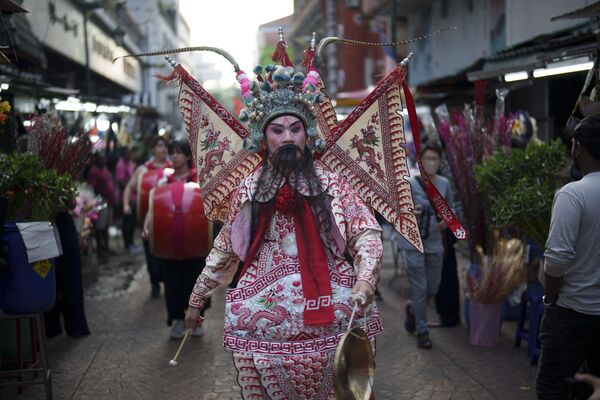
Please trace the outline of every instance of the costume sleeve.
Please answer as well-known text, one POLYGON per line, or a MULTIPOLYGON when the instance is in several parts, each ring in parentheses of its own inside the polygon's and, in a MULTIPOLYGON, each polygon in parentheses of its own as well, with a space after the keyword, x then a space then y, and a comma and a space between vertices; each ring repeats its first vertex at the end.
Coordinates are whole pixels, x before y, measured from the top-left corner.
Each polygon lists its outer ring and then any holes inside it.
POLYGON ((354 265, 357 272, 357 279, 368 282, 375 290, 379 277, 379 272, 381 267, 383 252, 383 247, 381 239, 381 228, 372 212, 353 189, 344 181, 340 181, 340 195, 343 211, 347 244, 347 248, 354 261, 354 265))
POLYGON ((552 213, 550 229, 547 241, 545 246, 546 250, 544 254, 545 262, 544 270, 549 275, 557 277, 561 277, 565 275, 574 264, 576 257, 575 245, 579 234, 579 227, 581 222, 583 207, 577 198, 570 193, 561 191, 555 197, 552 213))
POLYGON ((241 209, 242 204, 241 188, 233 196, 230 205, 230 211, 227 220, 215 240, 213 248, 206 259, 206 265, 202 272, 198 278, 190 296, 189 303, 191 307, 202 309, 206 301, 210 296, 209 292, 219 286, 227 286, 232 280, 239 264, 240 260, 233 250, 231 239, 231 226, 237 215, 241 209))

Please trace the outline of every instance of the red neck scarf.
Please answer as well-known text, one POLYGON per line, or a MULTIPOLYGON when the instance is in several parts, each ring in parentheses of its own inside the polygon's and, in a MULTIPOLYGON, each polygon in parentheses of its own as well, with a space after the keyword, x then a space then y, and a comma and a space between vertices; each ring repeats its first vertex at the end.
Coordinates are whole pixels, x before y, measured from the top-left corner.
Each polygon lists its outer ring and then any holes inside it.
POLYGON ((182 179, 176 179, 175 177, 175 173, 171 174, 167 176, 167 183, 173 183, 178 181, 183 182, 197 182, 196 170, 192 168, 190 168, 188 174, 182 179))
POLYGON ((149 170, 154 170, 158 169, 171 168, 172 166, 172 164, 170 160, 165 160, 164 165, 160 167, 155 164, 154 165, 154 160, 149 160, 143 165, 149 170))
POLYGON ((302 285, 305 300, 304 325, 327 325, 332 323, 334 319, 331 284, 325 249, 319 231, 317 221, 309 202, 305 197, 301 199, 299 207, 294 206, 294 191, 287 182, 278 192, 275 199, 275 206, 267 206, 262 208, 240 277, 241 279, 256 256, 262 245, 262 242, 275 210, 285 214, 293 214, 296 231, 296 239, 302 285))

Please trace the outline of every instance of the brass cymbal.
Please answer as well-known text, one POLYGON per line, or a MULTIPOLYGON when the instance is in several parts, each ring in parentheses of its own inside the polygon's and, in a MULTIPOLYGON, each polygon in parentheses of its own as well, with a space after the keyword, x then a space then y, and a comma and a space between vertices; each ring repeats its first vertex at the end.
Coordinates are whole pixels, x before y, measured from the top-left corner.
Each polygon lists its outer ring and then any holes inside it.
POLYGON ((367 335, 361 328, 355 327, 341 337, 336 350, 333 367, 335 392, 337 400, 369 400, 373 390, 374 366, 374 357, 372 345, 367 335))

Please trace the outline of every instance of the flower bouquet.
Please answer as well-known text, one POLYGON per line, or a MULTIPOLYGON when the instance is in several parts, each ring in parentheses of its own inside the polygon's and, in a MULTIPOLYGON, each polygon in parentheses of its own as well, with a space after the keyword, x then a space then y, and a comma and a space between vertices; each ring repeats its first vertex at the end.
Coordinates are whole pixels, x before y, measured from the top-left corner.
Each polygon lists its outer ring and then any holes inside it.
POLYGON ((446 155, 457 190, 458 197, 464 209, 464 216, 470 235, 470 254, 475 255, 475 246, 480 245, 486 250, 490 247, 487 223, 489 219, 486 195, 480 191, 472 172, 475 165, 481 162, 495 152, 498 148, 511 146, 511 135, 507 120, 504 115, 504 92, 498 92, 498 97, 495 116, 487 121, 481 105, 465 105, 462 112, 450 112, 445 105, 437 107, 435 111, 438 117, 437 129, 445 148, 446 155))
POLYGON ((514 290, 526 280, 527 274, 523 264, 524 243, 519 239, 509 239, 499 238, 499 231, 494 231, 494 245, 492 256, 485 256, 481 246, 476 246, 476 250, 481 259, 481 264, 472 264, 464 271, 464 279, 466 292, 471 302, 486 303, 500 303, 514 290))
POLYGON ((494 246, 491 258, 485 255, 481 246, 475 246, 482 264, 470 264, 464 272, 464 284, 467 296, 470 300, 470 342, 476 346, 491 347, 497 344, 500 332, 502 303, 507 296, 527 280, 527 270, 523 265, 524 244, 521 240, 513 238, 508 240, 500 237, 499 232, 494 230, 493 238, 494 246))
POLYGON ((58 119, 54 114, 43 114, 32 119, 32 124, 28 131, 29 135, 28 151, 32 154, 36 155, 47 169, 55 169, 59 175, 67 174, 74 178, 79 176, 89 161, 91 153, 92 145, 86 134, 81 131, 74 136, 69 137, 66 131, 58 119))

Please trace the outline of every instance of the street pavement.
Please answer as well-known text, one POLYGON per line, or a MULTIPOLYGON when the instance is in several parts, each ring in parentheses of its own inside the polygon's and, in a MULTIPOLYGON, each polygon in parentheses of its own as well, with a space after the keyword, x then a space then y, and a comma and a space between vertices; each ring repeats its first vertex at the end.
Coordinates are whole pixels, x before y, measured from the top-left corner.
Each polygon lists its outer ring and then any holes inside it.
MULTIPOLYGON (((205 322, 205 337, 191 339, 183 350, 177 367, 168 366, 180 342, 169 340, 164 299, 152 299, 142 256, 137 256, 127 263, 117 263, 120 269, 107 278, 105 270, 98 282, 88 290, 86 297, 86 311, 93 335, 78 340, 61 335, 48 340, 55 400, 130 399, 158 400, 169 399, 241 399, 231 357, 221 346, 224 303, 224 291, 216 292, 205 322)), ((394 271, 391 252, 387 251, 380 284, 383 300, 380 304, 385 330, 377 339, 375 390, 377 400, 418 399, 534 399, 535 367, 530 366, 524 346, 516 350, 512 345, 514 323, 504 326, 501 342, 498 347, 488 349, 476 348, 468 343, 468 331, 462 326, 450 328, 436 328, 429 330, 435 347, 429 351, 416 348, 416 339, 404 331, 402 305, 408 293, 405 275, 395 279, 392 286, 388 285, 394 271)), ((28 400, 44 398, 41 385, 26 387, 22 394, 5 390, 0 393, 2 399, 28 400)), ((466 260, 460 259, 459 266, 466 265, 466 260)))

